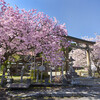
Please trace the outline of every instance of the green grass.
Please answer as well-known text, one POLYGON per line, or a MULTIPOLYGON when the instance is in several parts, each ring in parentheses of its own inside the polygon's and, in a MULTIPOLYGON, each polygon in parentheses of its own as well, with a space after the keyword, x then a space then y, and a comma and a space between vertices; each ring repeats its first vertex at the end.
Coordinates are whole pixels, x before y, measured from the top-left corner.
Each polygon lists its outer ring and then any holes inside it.
MULTIPOLYGON (((81 70, 75 70, 75 73, 76 71, 78 75, 82 76, 82 74, 84 74, 83 77, 87 77, 88 75, 88 71, 87 71, 83 69, 81 70)), ((99 77, 100 79, 100 76, 96 71, 95 76, 95 77, 99 77)))
MULTIPOLYGON (((15 83, 17 82, 19 83, 21 81, 21 76, 13 76, 9 78, 13 78, 15 83)), ((30 75, 26 76, 25 75, 23 76, 23 82, 25 82, 26 83, 27 82, 27 79, 30 79, 30 75)), ((32 82, 36 82, 36 77, 35 80, 33 80, 33 74, 31 75, 31 80, 32 80, 32 82)), ((0 71, 0 82, 1 82, 2 71, 0 71)), ((41 81, 40 78, 39 78, 38 82, 40 82, 41 83, 41 81)), ((45 80, 43 79, 42 82, 45 82, 45 80)), ((7 73, 4 74, 7 75, 7 73)), ((7 78, 7 76, 4 77, 7 78)), ((29 73, 30 74, 30 73, 29 73)), ((40 76, 39 76, 40 77, 40 76)))
POLYGON ((77 74, 81 76, 86 77, 88 76, 88 71, 87 71, 83 69, 81 70, 76 70, 74 71, 78 73, 77 74))
MULTIPOLYGON (((15 83, 18 82, 18 84, 21 80, 21 76, 12 76, 12 78, 13 78, 15 83)), ((30 79, 30 77, 24 76, 23 77, 23 82, 25 82, 26 84, 27 79, 30 79)), ((32 82, 36 82, 36 78, 34 81, 31 77, 32 80, 32 82)), ((41 83, 41 80, 39 78, 38 82, 41 83)), ((44 78, 42 81, 43 82, 45 82, 44 78)))
POLYGON ((100 75, 97 73, 95 73, 95 77, 96 77, 100 78, 100 75))
MULTIPOLYGON (((13 76, 11 77, 15 80, 20 80, 22 78, 19 76, 13 76)), ((23 80, 25 80, 29 78, 27 76, 23 76, 23 80)))

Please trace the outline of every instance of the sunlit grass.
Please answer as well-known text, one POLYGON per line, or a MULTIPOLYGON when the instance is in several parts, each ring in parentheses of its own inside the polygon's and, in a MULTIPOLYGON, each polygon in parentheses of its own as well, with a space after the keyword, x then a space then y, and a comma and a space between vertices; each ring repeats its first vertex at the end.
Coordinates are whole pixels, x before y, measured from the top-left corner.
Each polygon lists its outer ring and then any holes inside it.
MULTIPOLYGON (((15 80, 20 80, 22 78, 19 76, 13 76, 11 77, 15 80)), ((23 80, 25 79, 29 79, 28 78, 27 76, 23 76, 23 80)))
MULTIPOLYGON (((87 77, 88 75, 88 71, 83 69, 81 70, 76 70, 74 71, 78 73, 77 74, 83 77, 87 77)), ((100 77, 100 76, 96 71, 95 73, 95 77, 100 77)))

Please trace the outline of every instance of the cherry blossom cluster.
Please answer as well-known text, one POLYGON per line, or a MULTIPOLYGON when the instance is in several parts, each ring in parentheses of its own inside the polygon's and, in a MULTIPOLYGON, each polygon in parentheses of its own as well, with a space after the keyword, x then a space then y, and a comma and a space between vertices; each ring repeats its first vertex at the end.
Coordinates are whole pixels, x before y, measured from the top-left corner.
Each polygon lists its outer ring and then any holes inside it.
POLYGON ((97 35, 93 38, 94 37, 90 38, 88 36, 84 37, 84 39, 92 41, 93 41, 97 42, 90 48, 94 49, 91 51, 91 58, 93 62, 96 67, 99 74, 100 74, 100 35, 96 34, 94 35, 97 35))
POLYGON ((76 50, 72 50, 69 54, 69 56, 73 56, 71 57, 76 61, 72 62, 74 63, 73 66, 78 67, 85 67, 87 64, 86 60, 87 62, 86 58, 87 60, 86 55, 86 51, 79 49, 74 49, 76 50))

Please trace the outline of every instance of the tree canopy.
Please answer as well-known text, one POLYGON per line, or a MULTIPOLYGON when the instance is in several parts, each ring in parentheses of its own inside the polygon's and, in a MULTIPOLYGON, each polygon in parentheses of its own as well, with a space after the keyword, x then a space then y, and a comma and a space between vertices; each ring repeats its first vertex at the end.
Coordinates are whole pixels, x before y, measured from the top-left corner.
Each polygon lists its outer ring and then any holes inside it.
POLYGON ((65 40, 64 36, 67 36, 67 31, 65 25, 65 24, 60 25, 56 19, 57 18, 51 18, 47 15, 41 12, 37 12, 36 9, 32 9, 28 11, 27 11, 23 9, 19 9, 16 5, 15 9, 7 4, 4 0, 0 0, 0 38, 0 58, 2 62, 9 59, 10 56, 17 53, 21 54, 25 54, 31 50, 33 50, 35 55, 42 52, 43 56, 43 59, 48 61, 53 65, 57 66, 62 64, 62 62, 60 58, 64 56, 62 49, 61 51, 62 44, 65 48, 68 47, 70 43, 66 41, 67 42, 61 42, 65 40))

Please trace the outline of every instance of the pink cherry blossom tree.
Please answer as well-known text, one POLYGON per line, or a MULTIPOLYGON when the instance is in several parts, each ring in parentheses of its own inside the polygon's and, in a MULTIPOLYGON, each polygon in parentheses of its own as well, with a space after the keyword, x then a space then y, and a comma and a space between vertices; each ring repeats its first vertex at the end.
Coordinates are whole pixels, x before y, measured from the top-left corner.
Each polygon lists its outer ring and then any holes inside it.
POLYGON ((100 76, 100 35, 97 35, 95 39, 96 40, 96 44, 94 44, 92 54, 92 59, 94 63, 95 67, 96 65, 97 71, 99 74, 100 76))
MULTIPOLYGON (((2 64, 5 64, 5 67, 7 67, 7 61, 9 61, 9 58, 12 57, 13 54, 24 54, 24 55, 31 50, 33 50, 35 56, 36 55, 42 52, 43 58, 45 60, 49 62, 53 66, 61 66, 62 64, 62 59, 61 59, 64 55, 63 51, 61 50, 62 46, 63 45, 66 49, 69 45, 69 43, 67 42, 63 42, 65 41, 65 37, 63 36, 67 36, 67 31, 65 25, 59 25, 55 17, 54 20, 47 15, 41 12, 37 13, 36 10, 32 9, 33 10, 25 11, 24 9, 20 10, 16 5, 16 8, 15 9, 6 4, 7 3, 3 0, 0 0, 0 38, 0 59, 2 64)), ((5 74, 5 69, 4 72, 5 74)))
MULTIPOLYGON (((12 7, 8 6, 4 0, 0 0, 1 9, 0 12, 0 58, 2 62, 4 62, 10 58, 13 54, 20 53, 26 54, 28 52, 32 49, 33 49, 35 55, 42 52, 44 60, 46 60, 50 62, 52 66, 62 65, 62 61, 60 58, 64 56, 63 51, 61 51, 61 41, 63 41, 65 40, 64 36, 67 36, 67 31, 65 25, 59 25, 55 17, 53 21, 53 19, 41 12, 37 13, 36 10, 31 9, 33 10, 25 11, 24 9, 20 10, 17 6, 15 9, 12 7)), ((69 43, 65 42, 64 41, 64 46, 65 48, 69 46, 69 43)))

